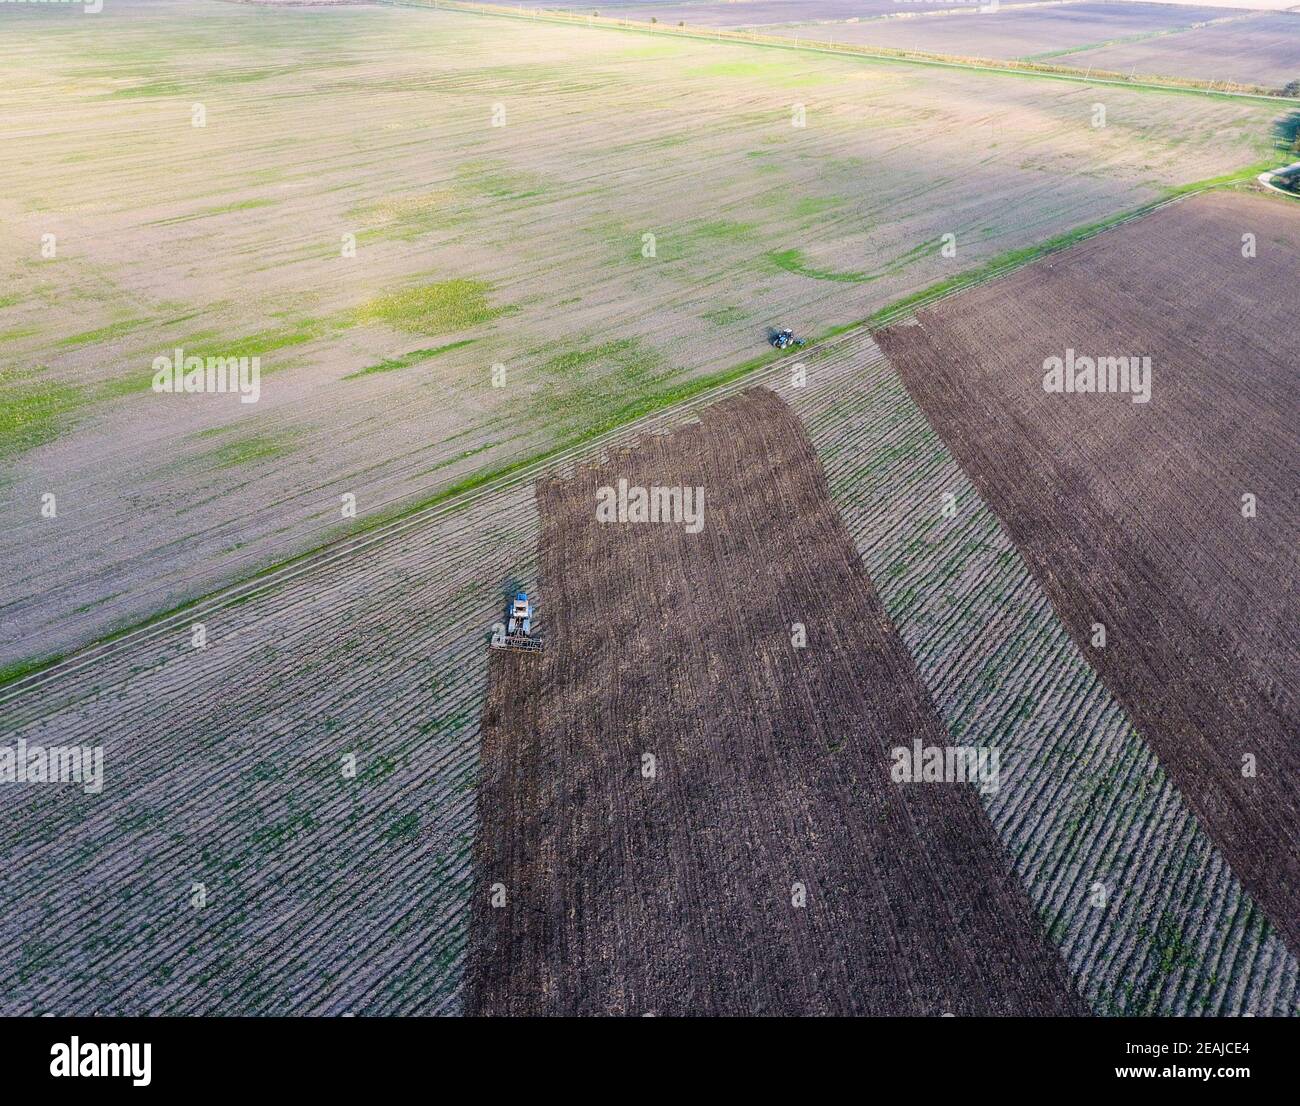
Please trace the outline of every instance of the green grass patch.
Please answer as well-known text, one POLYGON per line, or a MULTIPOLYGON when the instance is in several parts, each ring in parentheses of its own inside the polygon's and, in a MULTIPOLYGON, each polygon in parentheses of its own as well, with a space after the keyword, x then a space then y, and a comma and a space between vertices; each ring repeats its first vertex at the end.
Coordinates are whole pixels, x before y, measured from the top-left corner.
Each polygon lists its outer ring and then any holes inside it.
POLYGON ((734 61, 716 62, 686 70, 681 74, 686 78, 757 79, 780 87, 803 86, 821 84, 833 79, 832 75, 812 70, 793 58, 768 61, 734 61))
POLYGON ((488 282, 468 279, 454 279, 407 289, 379 296, 358 308, 354 320, 361 325, 378 323, 411 333, 435 335, 468 328, 488 322, 512 309, 492 307, 486 298, 493 288, 488 282))
POLYGON ((39 671, 52 665, 64 659, 65 654, 52 654, 47 656, 30 658, 16 662, 0 667, 0 686, 19 679, 31 673, 39 671))
POLYGON ((725 220, 716 220, 702 224, 691 231, 692 237, 712 242, 721 241, 742 241, 753 236, 757 228, 754 224, 737 222, 725 220))
POLYGON ((792 216, 796 218, 805 218, 817 215, 841 205, 845 202, 841 197, 803 197, 795 202, 791 208, 792 216))
POLYGON ((148 81, 137 85, 114 89, 108 93, 108 98, 116 99, 162 97, 173 97, 183 95, 190 86, 179 81, 171 80, 148 81))
MULTIPOLYGON (((247 357, 263 357, 276 351, 301 345, 326 335, 330 328, 324 320, 311 318, 300 319, 286 328, 270 329, 240 338, 218 342, 206 337, 191 339, 195 344, 192 348, 184 342, 178 344, 187 356, 238 358, 247 357)), ((263 364, 260 369, 264 374, 270 370, 263 364)), ((172 353, 167 349, 162 353, 172 353)))
POLYGON ((461 163, 456 170, 457 182, 461 188, 473 194, 497 200, 519 200, 545 194, 546 188, 542 178, 535 174, 515 170, 505 164, 486 160, 472 160, 461 163))
POLYGON ((636 338, 625 338, 553 353, 538 367, 539 386, 529 398, 534 410, 529 422, 552 428, 557 434, 565 435, 579 431, 581 427, 607 419, 623 397, 648 394, 675 374, 658 352, 644 348, 636 338))
POLYGON ((414 840, 417 836, 419 828, 419 815, 415 813, 409 813, 396 818, 384 833, 385 839, 391 843, 398 843, 403 841, 414 840))
POLYGON ((255 434, 224 443, 193 458, 188 464, 210 469, 225 470, 271 460, 292 453, 296 446, 293 434, 255 434))
POLYGON ((345 375, 342 379, 351 380, 369 375, 399 370, 431 359, 441 354, 474 344, 477 339, 465 339, 434 348, 415 350, 395 358, 390 358, 345 375))
MULTIPOLYGON (((266 375, 275 368, 261 364, 261 358, 278 350, 300 345, 325 335, 330 328, 322 320, 304 319, 287 328, 270 330, 227 341, 219 340, 215 332, 207 331, 192 335, 175 346, 153 352, 173 357, 175 348, 180 348, 186 356, 233 358, 259 358, 259 373, 266 375)), ((151 392, 154 373, 150 354, 150 368, 103 382, 89 396, 96 401, 109 401, 129 395, 151 392)))
POLYGON ((149 369, 143 372, 131 374, 106 381, 95 388, 91 398, 97 401, 110 401, 130 395, 147 393, 152 391, 153 370, 149 369))
POLYGON ((1206 190, 1212 188, 1222 187, 1254 180, 1261 173, 1272 170, 1276 165, 1274 159, 1257 163, 1249 167, 1215 177, 1189 183, 1185 185, 1165 188, 1165 198, 1172 198, 1206 190))
POLYGON ((641 359, 639 355, 639 343, 634 339, 621 339, 591 347, 571 350, 552 355, 541 367, 541 373, 551 377, 573 378, 588 369, 605 362, 613 362, 629 366, 637 364, 641 359))
POLYGON ((938 251, 942 244, 942 238, 932 238, 922 243, 894 259, 889 265, 889 272, 895 272, 922 258, 938 251))
POLYGON ((368 222, 378 220, 381 226, 368 228, 357 237, 359 241, 381 240, 393 238, 409 241, 431 232, 449 228, 465 220, 469 212, 455 189, 441 189, 432 191, 389 198, 354 208, 351 215, 368 222))
POLYGON ((150 225, 161 226, 173 225, 230 213, 274 206, 278 201, 268 198, 254 198, 211 207, 195 212, 184 215, 171 217, 153 221, 150 225))
POLYGON ((200 76, 181 79, 154 76, 158 71, 157 66, 131 68, 127 67, 83 70, 81 75, 102 78, 119 79, 123 77, 154 77, 136 84, 109 90, 106 98, 121 99, 191 96, 198 95, 202 89, 211 86, 246 84, 299 72, 297 67, 284 66, 240 69, 236 68, 213 68, 204 72, 200 76))
MULTIPOLYGON (((44 380, 36 373, 0 369, 0 457, 10 459, 54 440, 69 424, 74 414, 94 403, 111 401, 128 395, 149 393, 154 375, 151 366, 134 373, 94 384, 75 384, 44 380)), ((202 356, 243 357, 264 356, 268 353, 308 341, 325 333, 327 328, 319 320, 304 320, 293 328, 262 332, 215 347, 186 349, 187 354, 202 356)), ((63 340, 60 346, 78 346, 111 339, 134 330, 148 320, 128 320, 63 340)), ((262 365, 262 373, 270 371, 262 365)))
POLYGON ((57 341, 56 345, 61 348, 74 348, 103 341, 110 341, 127 334, 149 323, 147 319, 138 318, 124 320, 91 330, 82 332, 57 341))
POLYGON ((839 272, 817 268, 808 264, 798 248, 779 251, 770 251, 765 255, 768 261, 777 269, 817 280, 845 283, 865 283, 875 279, 871 274, 854 272, 839 272))
POLYGON ((232 431, 238 428, 238 424, 234 423, 229 423, 206 428, 202 430, 194 432, 186 437, 197 440, 202 440, 223 435, 232 431))
POLYGON ((717 62, 687 70, 683 75, 690 78, 701 77, 720 77, 737 78, 760 77, 766 76, 770 67, 761 62, 749 61, 728 61, 726 62, 717 62))
POLYGON ((700 260, 707 255, 710 262, 721 245, 727 243, 743 244, 753 242, 759 230, 756 224, 727 220, 711 220, 696 225, 655 232, 655 257, 650 259, 643 256, 643 239, 641 230, 608 223, 598 224, 594 229, 603 237, 613 243, 617 252, 637 263, 664 263, 680 261, 690 258, 700 260))
POLYGON ((54 440, 66 425, 68 418, 86 399, 84 389, 74 385, 44 380, 34 373, 23 373, 13 370, 0 370, 0 458, 10 459, 54 440))

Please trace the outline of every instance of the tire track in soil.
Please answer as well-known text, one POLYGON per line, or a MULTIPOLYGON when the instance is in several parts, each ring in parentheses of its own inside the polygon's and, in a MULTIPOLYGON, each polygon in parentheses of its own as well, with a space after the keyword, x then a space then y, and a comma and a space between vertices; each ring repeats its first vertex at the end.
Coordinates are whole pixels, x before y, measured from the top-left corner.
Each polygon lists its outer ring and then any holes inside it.
POLYGON ((1084 1014, 1057 952, 1047 942, 972 786, 891 784, 889 749, 916 739, 943 747, 949 739, 830 499, 819 462, 793 412, 773 393, 757 388, 704 410, 700 421, 537 485, 542 527, 538 574, 546 597, 549 639, 543 655, 493 654, 484 717, 467 1012, 485 1014, 988 1014, 1084 1014), (705 526, 696 536, 675 525, 599 525, 593 491, 622 477, 634 485, 704 486, 705 526), (791 647, 791 623, 807 625, 808 648, 791 647), (657 759, 655 779, 640 775, 647 751, 657 759), (806 886, 807 906, 791 905, 795 883, 806 886), (490 905, 496 884, 505 886, 505 907, 490 905))

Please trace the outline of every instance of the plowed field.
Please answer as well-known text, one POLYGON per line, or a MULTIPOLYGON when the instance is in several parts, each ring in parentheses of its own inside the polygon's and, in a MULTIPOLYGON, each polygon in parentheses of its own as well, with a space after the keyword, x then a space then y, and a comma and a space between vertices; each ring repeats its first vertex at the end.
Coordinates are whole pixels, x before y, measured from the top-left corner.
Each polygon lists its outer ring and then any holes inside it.
POLYGON ((948 744, 947 734, 828 495, 820 464, 794 413, 772 392, 756 389, 703 410, 701 421, 537 486, 542 534, 538 565, 550 640, 544 655, 494 655, 485 710, 471 942, 470 1012, 492 1014, 1084 1013, 970 784, 890 782, 891 747, 948 744), (696 535, 677 525, 597 522, 595 490, 622 480, 634 487, 703 487, 705 525, 696 535), (806 648, 792 645, 793 624, 806 627, 806 648))
POLYGON ((1300 607, 1296 592, 1300 535, 1300 416, 1293 361, 1283 354, 1294 328, 1293 292, 1300 275, 1300 212, 1285 202, 1228 194, 1190 199, 991 285, 918 312, 918 324, 888 329, 879 339, 914 397, 999 518, 1075 640, 1159 756, 1162 765, 1236 872, 1294 949, 1300 946, 1300 607), (1130 394, 1050 394, 1042 386, 1045 359, 1068 351, 1097 356, 1140 355, 1152 358, 1150 402, 1134 403, 1130 394), (1254 235, 1256 256, 1243 256, 1243 234, 1254 235), (1094 643, 1097 623, 1106 626, 1105 646, 1094 643), (1254 497, 1255 516, 1245 515, 1247 495, 1254 497))

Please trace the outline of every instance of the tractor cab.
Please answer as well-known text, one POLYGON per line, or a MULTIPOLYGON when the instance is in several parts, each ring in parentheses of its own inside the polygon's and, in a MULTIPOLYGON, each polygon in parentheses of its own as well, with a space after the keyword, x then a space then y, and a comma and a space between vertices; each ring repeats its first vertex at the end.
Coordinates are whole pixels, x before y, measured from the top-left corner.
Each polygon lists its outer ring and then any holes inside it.
POLYGON ((526 636, 531 633, 531 607, 526 592, 517 592, 514 597, 511 605, 507 630, 508 634, 513 635, 520 633, 526 636))

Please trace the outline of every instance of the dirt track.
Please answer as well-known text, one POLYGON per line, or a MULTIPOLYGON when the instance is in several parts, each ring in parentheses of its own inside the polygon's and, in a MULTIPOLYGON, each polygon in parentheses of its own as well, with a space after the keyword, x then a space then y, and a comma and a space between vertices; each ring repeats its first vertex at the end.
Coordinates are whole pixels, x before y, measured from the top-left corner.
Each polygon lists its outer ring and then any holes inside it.
POLYGON ((495 654, 484 721, 468 1012, 488 1014, 1083 1013, 1057 955, 1046 943, 970 784, 891 784, 889 750, 917 738, 939 747, 950 743, 826 493, 822 471, 794 415, 772 393, 755 389, 706 410, 701 424, 653 438, 571 478, 539 484, 541 625, 549 641, 543 657, 495 654), (698 535, 669 524, 597 524, 594 494, 622 477, 632 485, 704 486, 706 524, 698 535), (793 622, 807 626, 807 648, 791 648, 793 622), (642 776, 643 754, 656 757, 655 779, 642 776), (806 888, 806 907, 791 905, 797 882, 806 888), (505 889, 505 907, 491 906, 494 884, 505 889))
POLYGON ((1294 290, 1300 277, 1300 212, 1281 201, 1216 194, 1187 200, 1012 277, 919 312, 919 325, 897 326, 878 337, 910 391, 1004 525, 1059 614, 1241 879, 1295 951, 1300 943, 1300 604, 1295 589, 1300 573, 1300 415, 1289 343, 1294 330, 1294 290), (1137 405, 1126 395, 1048 394, 1042 388, 1043 360, 1069 349, 1102 355, 1140 354, 1153 357, 1151 402, 1137 405), (1107 626, 1105 648, 1090 645, 1093 622, 1107 626), (1243 518, 1241 496, 1256 495, 1257 518, 1243 518), (1257 257, 1242 257, 1242 234, 1256 235, 1257 257), (1246 755, 1254 757, 1255 776, 1242 775, 1246 755))

